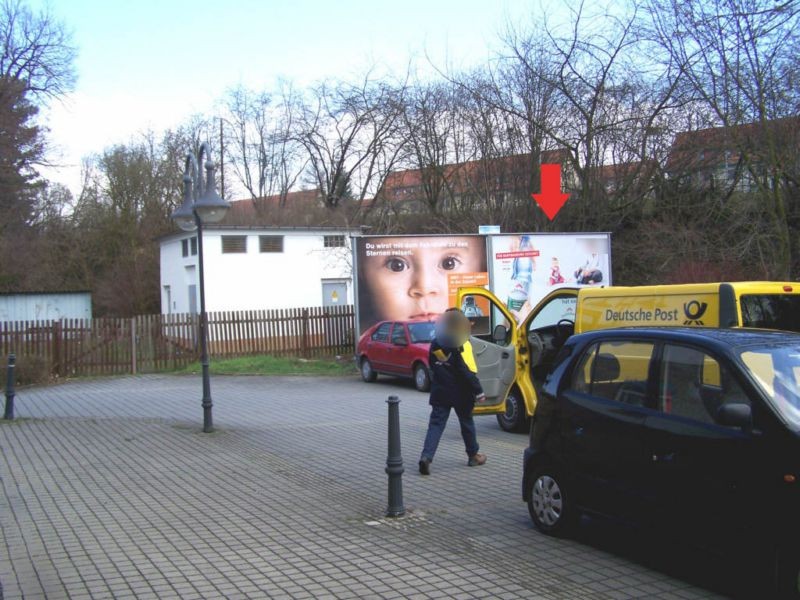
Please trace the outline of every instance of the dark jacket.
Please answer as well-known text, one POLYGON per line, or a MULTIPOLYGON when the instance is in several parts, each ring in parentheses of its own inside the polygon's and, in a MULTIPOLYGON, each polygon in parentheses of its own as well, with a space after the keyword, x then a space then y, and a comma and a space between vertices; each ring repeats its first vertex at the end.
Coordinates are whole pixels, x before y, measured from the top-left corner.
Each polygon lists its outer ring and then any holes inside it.
POLYGON ((472 409, 476 397, 483 392, 480 382, 475 374, 468 367, 461 356, 461 348, 449 348, 443 347, 434 339, 430 345, 429 363, 432 377, 429 403, 432 405, 447 406, 459 409, 472 409))

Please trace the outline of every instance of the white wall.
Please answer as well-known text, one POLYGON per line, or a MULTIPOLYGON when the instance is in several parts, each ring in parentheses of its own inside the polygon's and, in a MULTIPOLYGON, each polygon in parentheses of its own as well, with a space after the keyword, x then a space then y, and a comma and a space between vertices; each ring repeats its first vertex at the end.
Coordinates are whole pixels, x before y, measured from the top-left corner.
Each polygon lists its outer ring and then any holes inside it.
MULTIPOLYGON (((347 280, 347 299, 341 303, 353 303, 350 238, 346 231, 246 230, 215 230, 204 232, 206 307, 208 311, 290 308, 322 305, 322 281, 332 279, 347 280), (222 254, 221 235, 247 235, 247 253, 222 254), (284 253, 259 253, 259 235, 284 235, 284 253), (346 235, 345 248, 324 248, 324 235, 346 235)), ((176 238, 169 238, 161 242, 161 279, 162 313, 168 313, 165 285, 169 286, 173 312, 189 312, 187 268, 197 264, 197 256, 181 257, 181 239, 193 236, 187 234, 176 238)))
MULTIPOLYGON (((182 257, 181 240, 190 238, 195 235, 188 233, 177 238, 170 238, 162 241, 160 247, 161 314, 182 313, 189 312, 189 294, 188 287, 185 282, 185 271, 187 267, 196 266, 198 261, 198 256, 182 257), (168 285, 169 291, 164 287, 168 285)), ((197 302, 199 307, 199 298, 197 302)))
POLYGON ((69 318, 92 319, 91 295, 88 291, 84 293, 40 293, 0 295, 0 322, 19 321, 45 321, 69 318))

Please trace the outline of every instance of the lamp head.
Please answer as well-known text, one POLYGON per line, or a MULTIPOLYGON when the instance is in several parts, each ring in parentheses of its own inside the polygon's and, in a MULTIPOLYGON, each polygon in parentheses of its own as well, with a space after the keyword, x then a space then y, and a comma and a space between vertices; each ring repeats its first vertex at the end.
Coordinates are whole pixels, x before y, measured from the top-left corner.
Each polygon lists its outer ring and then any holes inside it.
POLYGON ((185 231, 194 231, 197 227, 194 215, 193 208, 194 203, 192 197, 192 180, 189 174, 185 173, 183 178, 184 186, 184 196, 182 204, 171 214, 171 218, 179 228, 185 231))
POLYGON ((203 223, 216 223, 222 221, 231 205, 221 197, 216 191, 214 177, 214 164, 210 160, 205 163, 206 173, 206 189, 198 199, 194 202, 194 209, 203 223))

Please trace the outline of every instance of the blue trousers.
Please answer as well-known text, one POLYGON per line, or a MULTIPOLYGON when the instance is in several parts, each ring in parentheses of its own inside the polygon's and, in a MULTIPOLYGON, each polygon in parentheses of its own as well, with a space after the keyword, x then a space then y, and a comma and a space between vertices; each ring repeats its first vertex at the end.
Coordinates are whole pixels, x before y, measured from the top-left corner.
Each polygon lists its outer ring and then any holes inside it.
MULTIPOLYGON (((421 461, 426 459, 432 461, 442 435, 445 429, 450 413, 451 407, 434 405, 431 410, 428 428, 421 456, 421 461)), ((467 455, 471 457, 478 453, 479 447, 476 435, 471 406, 469 410, 456 408, 454 409, 458 418, 467 455)))

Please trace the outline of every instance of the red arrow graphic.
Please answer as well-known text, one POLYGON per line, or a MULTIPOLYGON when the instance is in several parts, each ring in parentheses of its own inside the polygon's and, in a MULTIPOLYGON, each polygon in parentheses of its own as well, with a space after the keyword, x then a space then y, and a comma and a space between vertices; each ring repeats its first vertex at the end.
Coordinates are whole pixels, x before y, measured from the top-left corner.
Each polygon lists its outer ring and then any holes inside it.
POLYGON ((561 188, 561 164, 543 164, 540 166, 541 174, 541 194, 531 194, 532 197, 550 220, 552 221, 569 198, 569 194, 562 193, 561 188))

